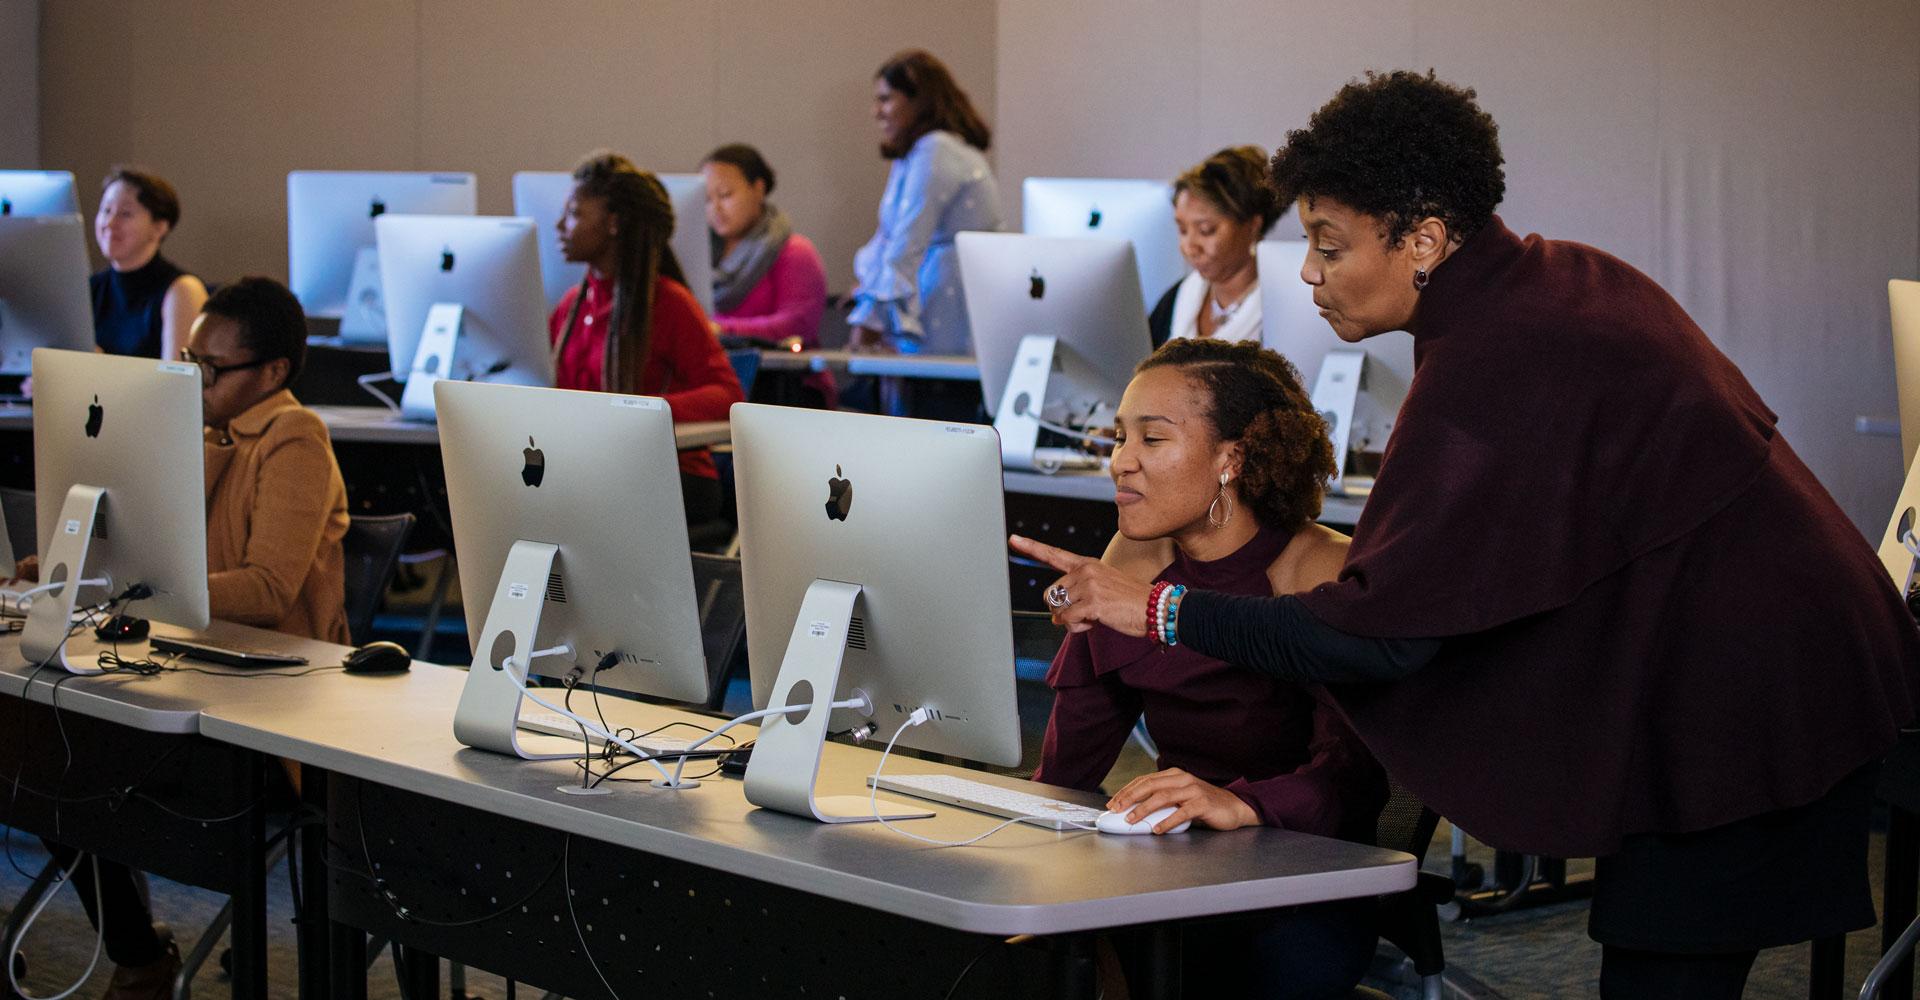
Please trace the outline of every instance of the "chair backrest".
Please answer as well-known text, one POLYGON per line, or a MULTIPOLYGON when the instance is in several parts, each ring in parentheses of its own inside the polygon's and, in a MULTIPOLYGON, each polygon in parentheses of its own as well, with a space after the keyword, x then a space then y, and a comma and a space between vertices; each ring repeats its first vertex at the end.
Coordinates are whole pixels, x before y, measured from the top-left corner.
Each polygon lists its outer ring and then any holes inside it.
POLYGON ((730 363, 741 385, 743 396, 751 399, 754 382, 761 365, 761 355, 757 349, 740 349, 726 351, 730 363))
POLYGON ((1436 830, 1439 817, 1401 784, 1389 775, 1388 780, 1389 796, 1376 824, 1375 842, 1377 846, 1406 852, 1422 862, 1436 830))
POLYGON ((724 702, 727 684, 736 660, 743 650, 745 633, 744 599, 739 558, 694 551, 692 555, 693 572, 703 644, 708 666, 709 692, 708 706, 717 707, 724 702))
POLYGON ((345 604, 352 641, 358 646, 368 641, 371 625, 393 575, 402 548, 415 521, 413 513, 403 513, 394 515, 353 517, 342 544, 345 558, 345 604))
MULTIPOLYGON (((37 553, 35 492, 13 488, 0 488, 0 517, 4 517, 7 537, 12 549, 13 558, 17 560, 37 553)), ((10 576, 13 568, 9 565, 7 571, 10 576)))

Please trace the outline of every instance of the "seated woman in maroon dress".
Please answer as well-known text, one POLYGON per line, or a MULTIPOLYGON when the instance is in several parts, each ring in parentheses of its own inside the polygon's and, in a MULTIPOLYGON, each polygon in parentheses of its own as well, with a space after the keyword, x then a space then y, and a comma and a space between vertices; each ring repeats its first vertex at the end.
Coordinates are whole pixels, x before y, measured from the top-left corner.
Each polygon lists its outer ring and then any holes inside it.
MULTIPOLYGON (((1121 401, 1112 467, 1120 530, 1106 559, 1145 585, 1158 581, 1238 594, 1267 596, 1302 591, 1333 579, 1345 560, 1346 538, 1314 523, 1333 464, 1324 422, 1314 412, 1288 361, 1252 343, 1176 339, 1143 362, 1121 401)), ((1046 677, 1056 695, 1035 781, 1098 790, 1137 721, 1144 718, 1159 751, 1158 772, 1134 780, 1114 795, 1109 807, 1137 819, 1165 806, 1177 807, 1155 832, 1187 820, 1219 831, 1260 824, 1368 842, 1385 796, 1384 775, 1337 710, 1304 686, 1243 670, 1211 656, 1102 627, 1068 635, 1046 677)), ((1346 997, 1364 972, 1376 946, 1370 899, 1279 911, 1208 928, 1189 948, 1190 965, 1206 970, 1216 991, 1222 974, 1248 977, 1231 995, 1298 998, 1346 997)))
MULTIPOLYGON (((1877 763, 1920 704, 1920 633, 1872 549, 1775 428, 1775 415, 1672 297, 1631 266, 1591 246, 1516 235, 1493 213, 1505 190, 1497 130, 1472 93, 1424 75, 1396 71, 1348 84, 1275 154, 1271 174, 1311 240, 1302 275, 1337 336, 1350 342, 1403 330, 1412 333, 1418 366, 1339 579, 1298 596, 1254 597, 1196 590, 1170 602, 1176 642, 1274 678, 1324 683, 1389 772, 1443 816, 1498 849, 1597 860, 1589 934, 1602 945, 1600 996, 1638 1000, 1739 998, 1757 949, 1830 938, 1875 922, 1867 875, 1867 835, 1877 763)), ((1072 602, 1055 619, 1141 634, 1150 591, 1115 568, 1022 541, 1015 546, 1062 569, 1072 602)))

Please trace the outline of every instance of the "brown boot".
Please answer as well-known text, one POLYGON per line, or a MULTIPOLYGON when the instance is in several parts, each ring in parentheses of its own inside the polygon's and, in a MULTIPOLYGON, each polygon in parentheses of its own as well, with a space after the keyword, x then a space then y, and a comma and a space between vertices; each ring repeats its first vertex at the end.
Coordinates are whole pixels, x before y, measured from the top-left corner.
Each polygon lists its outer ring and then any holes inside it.
POLYGON ((173 994, 173 982, 182 965, 180 953, 170 932, 163 932, 161 936, 165 951, 160 958, 141 966, 116 966, 102 1000, 170 1000, 173 994))

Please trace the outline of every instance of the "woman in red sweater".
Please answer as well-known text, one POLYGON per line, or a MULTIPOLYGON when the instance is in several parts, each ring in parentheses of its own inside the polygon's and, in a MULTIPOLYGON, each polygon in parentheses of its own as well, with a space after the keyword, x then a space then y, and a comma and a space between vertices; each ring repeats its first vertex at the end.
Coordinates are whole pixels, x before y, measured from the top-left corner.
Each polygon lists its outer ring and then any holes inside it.
MULTIPOLYGON (((732 403, 743 400, 742 388, 701 307, 686 286, 684 274, 668 243, 675 224, 671 201, 657 178, 617 153, 601 152, 590 155, 573 171, 574 186, 558 224, 559 244, 568 261, 588 264, 587 277, 560 300, 549 319, 558 388, 663 396, 677 422, 724 420, 732 403)), ((680 452, 682 488, 690 527, 720 519, 721 489, 710 451, 698 449, 680 452)))

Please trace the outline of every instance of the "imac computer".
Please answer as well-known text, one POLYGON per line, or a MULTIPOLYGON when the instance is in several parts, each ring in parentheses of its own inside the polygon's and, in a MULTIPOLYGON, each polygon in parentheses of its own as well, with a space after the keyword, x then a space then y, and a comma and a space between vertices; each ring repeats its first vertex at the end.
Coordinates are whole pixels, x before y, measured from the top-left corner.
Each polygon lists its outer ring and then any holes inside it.
POLYGON ((403 418, 433 420, 435 383, 442 379, 550 387, 554 379, 546 308, 540 284, 534 224, 529 218, 482 216, 424 216, 387 214, 376 220, 391 369, 405 384, 401 404, 403 418))
POLYGON ((66 646, 76 608, 105 602, 137 585, 152 593, 129 603, 127 612, 198 630, 209 624, 201 382, 200 368, 190 363, 40 348, 32 356, 34 445, 41 595, 30 606, 21 638, 21 653, 29 663, 58 665, 74 673, 98 673, 99 667, 68 658, 66 646))
POLYGON ((1049 468, 1064 449, 1039 449, 1040 430, 1107 426, 1137 364, 1153 350, 1135 267, 1133 245, 1116 237, 1051 237, 966 231, 956 237, 962 280, 985 401, 993 410, 1008 469, 1049 468))
POLYGON ((869 795, 815 796, 815 782, 825 734, 870 722, 889 734, 922 708, 933 722, 901 733, 900 745, 1012 767, 1020 761, 999 444, 989 427, 743 403, 732 407, 732 428, 741 524, 742 568, 753 696, 756 707, 801 705, 809 708, 763 720, 745 778, 747 799, 756 805, 830 823, 875 819, 869 795), (863 692, 871 713, 831 705, 859 700, 863 692))
POLYGON ((73 175, 68 171, 0 170, 0 217, 80 214, 80 209, 73 175))
POLYGON ((1912 468, 1916 451, 1920 449, 1920 281, 1895 279, 1889 281, 1889 298, 1904 468, 1912 468))
POLYGON ((290 286, 310 316, 340 318, 342 339, 377 342, 386 336, 380 270, 376 256, 375 219, 386 213, 424 215, 473 215, 477 210, 476 180, 472 173, 295 171, 287 176, 289 263, 290 286))
MULTIPOLYGON (((548 305, 554 306, 567 289, 578 285, 585 275, 585 264, 566 262, 557 243, 556 226, 574 186, 570 172, 522 171, 513 175, 514 210, 517 215, 534 219, 539 235, 541 273, 548 305)), ((705 180, 698 174, 658 174, 669 196, 675 215, 675 229, 670 243, 687 279, 688 286, 709 316, 712 312, 711 242, 705 219, 705 180)))
POLYGON ((1173 212, 1173 189, 1170 183, 1158 180, 1031 177, 1022 182, 1023 232, 1035 236, 1114 236, 1132 241, 1145 303, 1153 304, 1189 271, 1179 249, 1179 235, 1173 212))
POLYGON ((461 588, 474 610, 491 595, 485 616, 467 617, 473 660, 454 720, 455 735, 465 745, 531 759, 579 756, 578 739, 553 748, 549 738, 517 735, 523 685, 530 674, 563 678, 576 669, 600 686, 680 701, 701 702, 708 694, 708 675, 700 630, 670 408, 660 398, 444 381, 435 384, 448 500, 458 552, 461 588))
POLYGON ((85 229, 81 215, 71 214, 0 217, 0 376, 24 376, 30 373, 33 350, 43 346, 91 352, 94 338, 85 229))
POLYGON ((1310 287, 1299 278, 1309 245, 1305 240, 1266 240, 1256 245, 1264 345, 1286 357, 1296 367, 1317 411, 1327 422, 1338 469, 1329 489, 1335 495, 1363 496, 1369 491, 1381 457, 1414 375, 1413 338, 1399 331, 1372 337, 1359 344, 1342 341, 1320 315, 1310 287))

